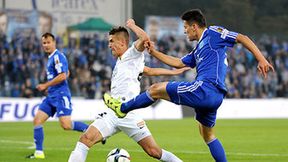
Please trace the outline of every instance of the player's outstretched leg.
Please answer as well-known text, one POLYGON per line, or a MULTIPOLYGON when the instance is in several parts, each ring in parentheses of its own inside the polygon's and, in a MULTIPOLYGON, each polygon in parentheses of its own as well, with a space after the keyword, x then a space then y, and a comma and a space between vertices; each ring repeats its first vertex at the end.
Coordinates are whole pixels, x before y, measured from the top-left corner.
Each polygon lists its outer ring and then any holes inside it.
POLYGON ((211 154, 215 160, 217 162, 227 162, 227 161, 224 149, 220 141, 216 138, 206 144, 208 145, 208 146, 210 150, 211 154))
POLYGON ((209 148, 211 154, 215 160, 217 162, 227 162, 225 151, 222 145, 219 140, 215 137, 213 127, 207 127, 201 124, 199 126, 200 135, 201 134, 204 140, 207 144, 209 148))
POLYGON ((107 93, 105 93, 103 97, 104 102, 108 108, 109 108, 114 111, 116 115, 120 118, 122 118, 126 116, 126 113, 121 112, 120 107, 121 109, 122 102, 119 100, 115 99, 112 97, 107 93))
POLYGON ((151 96, 149 92, 148 91, 148 90, 144 92, 135 97, 127 102, 123 103, 121 106, 121 112, 126 113, 130 112, 131 111, 136 109, 143 108, 147 107, 153 104, 155 101, 151 96))
POLYGON ((121 118, 125 117, 127 113, 133 110, 141 108, 144 108, 153 104, 155 101, 150 95, 148 91, 147 91, 140 94, 134 98, 125 103, 121 103, 121 101, 113 98, 109 94, 105 93, 103 97, 105 104, 116 113, 117 116, 121 118))

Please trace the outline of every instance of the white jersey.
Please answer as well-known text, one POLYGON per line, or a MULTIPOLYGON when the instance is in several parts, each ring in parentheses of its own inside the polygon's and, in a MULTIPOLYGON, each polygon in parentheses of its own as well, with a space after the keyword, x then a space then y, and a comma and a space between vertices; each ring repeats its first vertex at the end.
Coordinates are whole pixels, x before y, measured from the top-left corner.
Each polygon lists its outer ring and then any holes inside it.
POLYGON ((144 62, 144 54, 143 52, 139 52, 135 47, 135 43, 133 43, 133 45, 120 57, 118 59, 115 66, 112 74, 111 83, 111 96, 114 98, 119 98, 124 102, 126 102, 135 97, 140 93, 140 83, 139 78, 140 76, 143 72, 145 63, 144 62))
MULTIPOLYGON (((140 87, 139 74, 143 73, 144 67, 144 53, 138 51, 135 47, 134 43, 117 61, 112 74, 111 83, 111 96, 115 98, 121 98, 122 102, 126 102, 135 97, 140 93, 140 87)), ((92 125, 99 130, 103 138, 108 138, 113 135, 121 131, 122 131, 137 142, 138 142, 144 138, 151 135, 151 134, 143 119, 134 111, 129 112, 124 118, 118 118, 112 110, 107 108, 103 113, 99 113, 92 125)))

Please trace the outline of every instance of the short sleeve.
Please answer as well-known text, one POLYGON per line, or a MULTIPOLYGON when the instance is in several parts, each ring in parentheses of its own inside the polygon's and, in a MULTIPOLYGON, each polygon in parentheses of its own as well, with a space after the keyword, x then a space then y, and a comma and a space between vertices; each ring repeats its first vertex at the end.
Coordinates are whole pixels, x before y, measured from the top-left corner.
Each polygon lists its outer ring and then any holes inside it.
POLYGON ((134 41, 130 48, 131 49, 128 49, 132 51, 128 53, 131 55, 132 55, 132 58, 134 54, 134 56, 137 55, 142 55, 142 52, 137 50, 135 46, 136 41, 135 43, 134 41))
POLYGON ((222 27, 218 26, 210 26, 209 28, 212 33, 214 33, 211 35, 214 35, 213 40, 213 41, 215 44, 219 44, 223 46, 232 47, 233 47, 236 42, 236 39, 239 33, 231 31, 228 30, 222 27))
POLYGON ((57 74, 63 73, 63 72, 67 73, 68 71, 68 63, 66 57, 62 54, 58 54, 58 52, 55 56, 54 54, 54 61, 55 69, 57 72, 57 74))
POLYGON ((181 60, 186 66, 193 68, 196 66, 196 62, 193 52, 190 53, 182 57, 181 60))

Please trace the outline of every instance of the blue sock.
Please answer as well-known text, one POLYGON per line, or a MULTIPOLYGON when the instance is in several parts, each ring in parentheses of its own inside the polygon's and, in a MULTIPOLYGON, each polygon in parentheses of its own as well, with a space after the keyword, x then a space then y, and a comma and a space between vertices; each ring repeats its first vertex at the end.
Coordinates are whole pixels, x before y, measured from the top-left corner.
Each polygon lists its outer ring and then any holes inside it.
POLYGON ((227 162, 225 152, 223 147, 219 140, 215 138, 215 139, 211 141, 208 143, 207 144, 209 147, 211 153, 216 162, 227 162))
POLYGON ((34 129, 34 141, 36 146, 36 150, 43 151, 43 145, 44 137, 43 126, 41 125, 37 126, 35 126, 34 129))
POLYGON ((85 132, 87 130, 88 126, 88 125, 82 122, 73 121, 71 122, 72 126, 72 130, 78 131, 81 132, 85 132))
POLYGON ((127 102, 122 104, 121 107, 121 112, 126 113, 128 113, 130 111, 141 108, 144 108, 151 105, 155 102, 153 98, 150 95, 148 91, 144 92, 127 102))

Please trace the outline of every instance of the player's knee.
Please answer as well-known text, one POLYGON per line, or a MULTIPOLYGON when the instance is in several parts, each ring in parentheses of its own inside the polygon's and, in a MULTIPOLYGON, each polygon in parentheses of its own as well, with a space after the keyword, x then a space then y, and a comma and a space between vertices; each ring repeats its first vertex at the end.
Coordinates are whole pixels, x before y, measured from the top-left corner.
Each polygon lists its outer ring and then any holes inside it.
POLYGON ((154 84, 150 86, 148 90, 149 93, 152 98, 157 99, 159 95, 160 86, 158 84, 154 84))
POLYGON ((161 150, 155 147, 151 147, 146 150, 146 151, 148 155, 154 158, 159 159, 161 158, 161 150))
POLYGON ((34 118, 33 121, 34 126, 37 126, 42 124, 42 120, 39 118, 34 118))
POLYGON ((84 143, 84 144, 90 148, 91 147, 96 143, 96 139, 93 135, 86 132, 87 133, 82 134, 80 138, 80 142, 84 143))
POLYGON ((206 143, 211 141, 212 140, 216 138, 214 133, 213 128, 205 127, 204 125, 200 125, 199 130, 200 134, 206 143))
POLYGON ((203 134, 201 134, 203 138, 203 139, 206 143, 211 141, 216 138, 214 134, 212 133, 207 133, 203 132, 203 134))
POLYGON ((90 140, 88 141, 92 140, 91 137, 92 139, 91 135, 88 134, 90 133, 86 133, 85 131, 85 133, 81 135, 80 140, 86 140, 84 141, 90 140))

